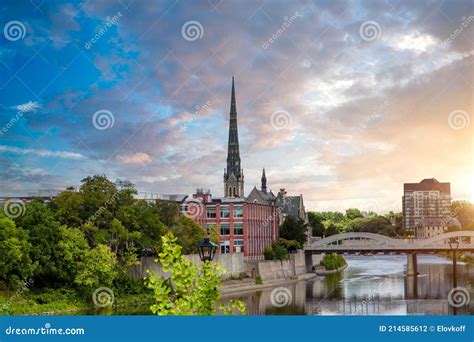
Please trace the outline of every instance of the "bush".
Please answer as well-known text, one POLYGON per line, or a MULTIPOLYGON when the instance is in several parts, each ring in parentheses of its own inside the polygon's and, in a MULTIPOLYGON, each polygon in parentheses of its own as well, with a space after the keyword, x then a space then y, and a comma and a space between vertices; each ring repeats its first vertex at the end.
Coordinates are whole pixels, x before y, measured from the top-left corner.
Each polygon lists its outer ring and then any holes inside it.
POLYGON ((325 267, 326 270, 334 270, 346 265, 346 263, 345 259, 341 255, 334 253, 332 254, 326 254, 323 258, 323 259, 320 263, 321 265, 325 267))
POLYGON ((258 285, 262 285, 263 283, 262 279, 260 275, 257 275, 255 279, 255 284, 258 285))
POLYGON ((264 249, 264 259, 267 260, 275 260, 276 255, 275 252, 272 247, 269 246, 264 249))

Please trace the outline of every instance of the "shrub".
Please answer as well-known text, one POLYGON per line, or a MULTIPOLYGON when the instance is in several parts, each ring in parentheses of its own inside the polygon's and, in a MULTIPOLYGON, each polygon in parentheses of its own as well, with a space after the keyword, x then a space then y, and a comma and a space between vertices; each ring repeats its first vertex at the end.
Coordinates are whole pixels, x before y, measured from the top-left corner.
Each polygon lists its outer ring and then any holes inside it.
POLYGON ((260 275, 257 275, 255 279, 255 284, 258 285, 262 285, 263 283, 262 279, 260 275))
POLYGON ((267 260, 275 260, 276 255, 275 252, 272 247, 269 246, 264 249, 264 259, 267 260))
POLYGON ((345 259, 341 255, 334 253, 332 254, 326 254, 323 258, 323 259, 320 263, 321 265, 325 267, 326 270, 334 270, 339 268, 345 265, 346 263, 345 259))

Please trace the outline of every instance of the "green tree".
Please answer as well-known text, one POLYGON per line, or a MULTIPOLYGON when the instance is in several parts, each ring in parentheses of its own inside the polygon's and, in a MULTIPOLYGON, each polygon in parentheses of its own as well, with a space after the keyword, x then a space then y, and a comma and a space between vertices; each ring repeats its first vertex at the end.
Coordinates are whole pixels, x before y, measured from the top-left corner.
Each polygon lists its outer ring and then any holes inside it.
POLYGON ((456 200, 458 201, 453 201, 450 208, 451 216, 456 218, 460 222, 462 229, 467 229, 467 227, 474 223, 474 205, 468 201, 462 201, 456 200))
POLYGON ((58 267, 58 273, 59 277, 69 284, 73 284, 76 276, 83 268, 86 254, 89 250, 89 246, 82 231, 77 228, 68 228, 63 225, 60 229, 60 239, 57 245, 58 267))
POLYGON ((157 200, 155 204, 158 210, 158 214, 161 220, 165 226, 169 227, 173 226, 176 222, 178 218, 179 211, 179 207, 176 203, 168 201, 163 201, 157 200))
POLYGON ((311 228, 312 232, 312 236, 319 237, 323 237, 324 233, 325 227, 324 228, 323 218, 321 214, 317 212, 308 212, 308 215, 309 225, 311 228))
POLYGON ((60 223, 55 218, 49 207, 39 200, 34 200, 26 206, 25 214, 17 219, 17 225, 28 231, 29 241, 32 247, 30 253, 32 260, 38 261, 38 266, 35 270, 35 284, 43 284, 49 286, 56 286, 58 278, 58 264, 57 247, 60 237, 60 223))
POLYGON ((149 271, 149 276, 146 282, 147 286, 153 290, 155 302, 151 307, 153 313, 159 315, 214 315, 221 312, 228 314, 236 312, 245 313, 245 305, 240 301, 232 301, 229 307, 220 302, 221 294, 219 288, 222 283, 221 276, 224 271, 219 264, 206 262, 201 265, 200 267, 184 257, 181 246, 177 244, 177 240, 170 231, 162 239, 162 251, 159 255, 159 259, 167 276, 159 276, 149 271))
POLYGON ((89 292, 96 288, 104 286, 111 286, 113 281, 117 276, 116 266, 117 262, 116 256, 111 250, 109 246, 99 244, 94 248, 85 253, 83 265, 75 277, 75 283, 81 290, 89 292))
POLYGON ((327 237, 341 233, 338 227, 335 223, 331 222, 330 222, 325 231, 325 236, 327 237))
POLYGON ((356 218, 362 218, 363 216, 360 210, 356 208, 350 208, 346 210, 346 215, 347 219, 352 220, 356 218))
POLYGON ((286 217, 285 221, 283 223, 280 227, 280 237, 289 240, 294 240, 298 241, 302 246, 307 240, 307 224, 301 219, 297 219, 290 215, 286 217))
POLYGON ((184 216, 180 216, 177 221, 177 223, 173 226, 171 230, 173 234, 177 239, 178 243, 182 248, 183 253, 186 254, 196 253, 197 251, 196 244, 204 239, 205 233, 204 229, 193 220, 191 218, 184 216))
POLYGON ((32 275, 35 267, 30 257, 31 244, 28 241, 28 233, 23 229, 16 226, 14 221, 0 213, 0 280, 9 288, 16 288, 23 282, 32 275))

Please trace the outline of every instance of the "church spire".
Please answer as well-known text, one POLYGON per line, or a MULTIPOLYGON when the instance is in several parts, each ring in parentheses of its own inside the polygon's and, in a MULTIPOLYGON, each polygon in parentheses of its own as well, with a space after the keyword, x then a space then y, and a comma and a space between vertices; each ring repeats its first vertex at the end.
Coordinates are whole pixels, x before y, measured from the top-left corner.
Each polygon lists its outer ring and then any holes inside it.
POLYGON ((267 193, 267 181, 265 173, 265 168, 263 168, 263 170, 261 180, 261 191, 265 193, 267 193))
POLYGON ((234 76, 232 78, 231 103, 229 117, 229 133, 228 144, 227 167, 224 173, 224 191, 225 197, 243 197, 243 173, 241 167, 241 161, 240 157, 238 135, 236 101, 235 93, 234 76), (235 179, 235 184, 232 184, 235 179))

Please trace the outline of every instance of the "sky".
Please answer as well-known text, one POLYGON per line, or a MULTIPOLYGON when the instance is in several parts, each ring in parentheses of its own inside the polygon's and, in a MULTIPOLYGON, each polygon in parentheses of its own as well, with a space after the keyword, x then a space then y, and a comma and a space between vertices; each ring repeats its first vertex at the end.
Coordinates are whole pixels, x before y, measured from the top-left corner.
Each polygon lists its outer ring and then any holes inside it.
POLYGON ((245 176, 245 194, 260 183, 261 171, 265 167, 268 187, 275 192, 284 187, 289 194, 303 194, 306 210, 343 210, 352 206, 381 213, 400 209, 404 183, 435 177, 440 181, 451 182, 452 199, 474 200, 474 133, 473 102, 474 6, 472 0, 436 1, 328 1, 225 1, 221 0, 185 1, 81 1, 5 0, 0 3, 0 135, 0 196, 20 196, 43 189, 63 189, 68 186, 80 186, 81 179, 94 174, 106 174, 111 180, 124 179, 134 182, 139 192, 166 194, 192 194, 196 188, 209 188, 214 196, 222 196, 232 76, 235 80, 241 158, 245 176))

